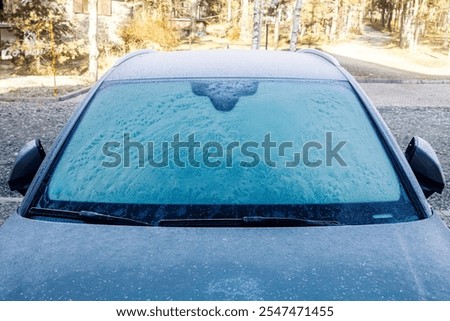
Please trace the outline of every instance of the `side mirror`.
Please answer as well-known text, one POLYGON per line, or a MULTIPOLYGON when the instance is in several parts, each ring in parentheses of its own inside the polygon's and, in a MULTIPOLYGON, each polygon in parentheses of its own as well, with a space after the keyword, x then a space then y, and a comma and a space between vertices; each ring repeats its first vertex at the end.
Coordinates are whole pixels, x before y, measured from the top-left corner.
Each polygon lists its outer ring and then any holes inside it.
POLYGON ((16 158, 15 162, 12 169, 8 183, 11 191, 17 191, 24 196, 29 186, 40 166, 45 157, 45 152, 39 139, 37 139, 27 143, 20 151, 16 158))
POLYGON ((429 143, 423 139, 417 136, 412 138, 406 150, 405 155, 427 199, 430 196, 435 192, 441 194, 445 186, 445 181, 443 171, 437 156, 429 143))

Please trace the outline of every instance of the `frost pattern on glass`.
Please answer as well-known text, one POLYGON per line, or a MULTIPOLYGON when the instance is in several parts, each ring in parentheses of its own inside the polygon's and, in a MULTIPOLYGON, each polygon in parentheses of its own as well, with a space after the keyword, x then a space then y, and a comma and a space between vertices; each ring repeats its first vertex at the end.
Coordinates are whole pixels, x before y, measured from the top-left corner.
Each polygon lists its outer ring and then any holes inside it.
POLYGON ((98 92, 70 140, 51 178, 47 196, 52 200, 87 202, 145 204, 318 204, 395 201, 400 197, 399 181, 371 124, 349 85, 339 82, 285 81, 259 81, 256 94, 241 97, 231 111, 215 110, 210 98, 193 94, 190 80, 169 82, 143 82, 107 85, 98 92), (177 133, 184 142, 193 133, 202 146, 196 149, 195 158, 201 165, 197 168, 189 166, 186 149, 181 150, 179 158, 187 163, 184 168, 174 165, 173 150, 169 150, 169 166, 158 168, 150 166, 148 162, 148 142, 154 142, 154 159, 157 163, 162 157, 162 142, 172 142, 177 133), (258 142, 259 148, 248 148, 259 155, 260 163, 254 167, 240 167, 240 161, 252 161, 236 149, 232 150, 232 167, 226 167, 226 146, 233 142, 258 142), (219 142, 224 148, 224 157, 210 158, 223 164, 213 169, 202 163, 202 148, 205 142, 219 142), (324 147, 310 149, 309 160, 323 160, 319 167, 307 167, 303 162, 289 169, 285 163, 293 160, 295 151, 303 158, 302 147, 306 142, 317 142, 324 147), (338 153, 348 166, 342 166, 333 158, 331 166, 326 166, 326 132, 332 133, 332 148, 342 141, 347 141, 338 153), (130 140, 144 145, 144 167, 139 167, 138 147, 130 147, 130 167, 124 167, 124 153, 123 142, 125 133, 129 134, 130 140), (109 168, 101 165, 105 161, 113 160, 104 154, 103 145, 109 142, 119 142, 120 147, 110 149, 121 156, 121 165, 109 168), (268 133, 278 148, 272 148, 271 160, 277 163, 276 169, 265 164, 262 143, 268 133), (279 155, 278 146, 283 142, 293 142, 293 148, 286 148, 284 156, 279 155))

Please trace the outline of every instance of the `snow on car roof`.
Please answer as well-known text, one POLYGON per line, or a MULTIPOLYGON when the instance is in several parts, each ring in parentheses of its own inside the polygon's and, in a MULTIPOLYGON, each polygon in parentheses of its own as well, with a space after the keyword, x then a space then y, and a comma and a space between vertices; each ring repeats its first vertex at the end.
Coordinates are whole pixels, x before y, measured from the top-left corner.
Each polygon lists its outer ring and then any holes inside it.
POLYGON ((339 65, 334 58, 321 56, 321 52, 309 50, 302 52, 239 50, 180 51, 174 52, 157 52, 146 50, 127 55, 117 62, 105 80, 109 81, 120 80, 126 80, 172 78, 200 78, 204 77, 231 78, 249 77, 260 78, 291 78, 314 79, 345 80, 347 79, 340 69, 339 65))

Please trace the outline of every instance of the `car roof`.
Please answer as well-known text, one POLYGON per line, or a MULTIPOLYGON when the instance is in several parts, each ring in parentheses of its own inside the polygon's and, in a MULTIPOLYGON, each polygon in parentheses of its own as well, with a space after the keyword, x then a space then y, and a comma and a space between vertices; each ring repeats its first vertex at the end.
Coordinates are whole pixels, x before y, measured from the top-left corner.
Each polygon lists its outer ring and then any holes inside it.
POLYGON ((347 80, 336 59, 320 51, 307 49, 299 52, 253 50, 219 50, 197 51, 158 52, 147 50, 132 53, 119 60, 105 79, 107 81, 172 78, 292 78, 325 80, 347 80))

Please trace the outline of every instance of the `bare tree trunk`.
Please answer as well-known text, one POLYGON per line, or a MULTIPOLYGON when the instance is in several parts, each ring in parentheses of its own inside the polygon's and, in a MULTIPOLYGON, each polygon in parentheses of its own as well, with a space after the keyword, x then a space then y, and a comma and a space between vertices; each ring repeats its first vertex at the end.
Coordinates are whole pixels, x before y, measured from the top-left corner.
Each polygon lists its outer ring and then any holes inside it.
POLYGON ((392 30, 394 32, 398 31, 398 17, 400 12, 398 8, 396 7, 395 6, 393 10, 392 23, 393 23, 392 30))
POLYGON ((259 49, 260 47, 262 27, 262 6, 263 0, 254 0, 253 21, 253 26, 252 45, 252 49, 259 49))
POLYGON ((191 24, 190 29, 191 29, 190 34, 191 40, 195 35, 196 31, 197 17, 199 2, 198 0, 192 0, 191 4, 190 13, 191 24))
POLYGON ((426 4, 426 0, 422 1, 416 0, 407 0, 404 7, 404 18, 402 28, 400 34, 400 41, 399 46, 404 49, 406 48, 410 49, 411 52, 415 52, 418 41, 419 35, 420 37, 421 25, 425 22, 421 21, 420 15, 421 7, 426 4))
POLYGON ((406 0, 406 1, 403 5, 402 19, 400 35, 399 46, 403 49, 408 48, 409 44, 410 43, 409 38, 411 38, 411 32, 413 15, 413 11, 411 7, 411 0, 406 0))
POLYGON ((446 29, 445 34, 444 47, 445 45, 448 49, 448 58, 450 61, 450 49, 449 40, 450 22, 450 0, 448 0, 448 10, 446 20, 445 31, 446 29))
POLYGON ((337 28, 339 16, 339 0, 334 0, 333 12, 333 16, 330 29, 329 40, 331 42, 335 40, 337 32, 337 28))
POLYGON ((360 9, 358 19, 358 31, 362 34, 364 31, 364 20, 366 9, 366 0, 362 0, 361 4, 360 5, 360 9))
POLYGON ((352 23, 354 11, 354 7, 352 6, 346 7, 345 22, 341 37, 346 37, 350 31, 352 23))
POLYGON ((373 15, 375 4, 376 1, 374 0, 371 1, 370 16, 370 22, 373 23, 374 21, 373 15))
POLYGON ((418 20, 419 9, 420 3, 419 5, 419 0, 414 0, 413 12, 413 16, 411 28, 411 35, 409 39, 409 46, 408 46, 411 52, 415 52, 416 50, 416 43, 417 45, 420 29, 420 24, 418 20))
POLYGON ((275 48, 278 48, 279 36, 279 29, 282 12, 282 10, 281 8, 277 8, 276 16, 275 18, 274 35, 274 42, 275 48))
POLYGON ((296 0, 293 17, 292 28, 290 43, 290 51, 296 51, 296 49, 298 38, 298 34, 300 25, 301 13, 302 4, 302 0, 296 0))
POLYGON ((232 19, 232 0, 227 0, 227 22, 230 23, 232 19))
POLYGON ((58 91, 56 81, 56 56, 55 41, 54 34, 53 21, 54 20, 50 19, 50 38, 51 48, 52 64, 53 84, 53 93, 54 97, 57 97, 58 93, 58 91))
POLYGON ((394 13, 394 9, 393 5, 389 5, 388 11, 387 28, 390 31, 388 32, 392 32, 392 21, 394 13))
POLYGON ((240 27, 240 40, 243 41, 247 41, 249 37, 248 30, 248 26, 249 6, 249 0, 242 0, 241 7, 240 27))
POLYGON ((39 73, 40 73, 41 67, 41 63, 42 45, 40 39, 40 34, 38 31, 35 38, 36 57, 35 60, 36 72, 39 73))
POLYGON ((422 24, 416 22, 416 23, 413 40, 412 45, 410 48, 411 51, 414 52, 416 51, 418 43, 418 41, 422 28, 422 24))
POLYGON ((97 43, 97 33, 98 23, 97 8, 97 4, 98 0, 89 0, 89 28, 88 32, 89 46, 89 81, 93 82, 97 81, 98 77, 98 59, 99 53, 97 43))

